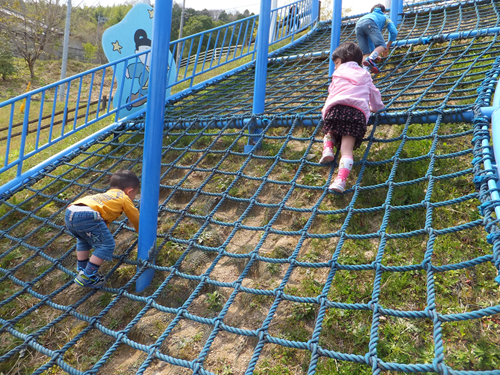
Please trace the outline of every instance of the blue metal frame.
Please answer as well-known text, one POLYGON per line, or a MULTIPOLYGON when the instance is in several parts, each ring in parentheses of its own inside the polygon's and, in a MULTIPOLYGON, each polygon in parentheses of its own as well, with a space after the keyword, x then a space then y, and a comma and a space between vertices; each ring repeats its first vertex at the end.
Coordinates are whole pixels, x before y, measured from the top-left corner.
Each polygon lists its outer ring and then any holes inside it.
POLYGON ((277 20, 275 26, 274 37, 269 45, 272 45, 291 37, 293 42, 296 34, 301 32, 307 28, 313 25, 316 20, 313 15, 314 5, 317 4, 319 10, 319 0, 299 0, 272 10, 272 14, 277 14, 277 20), (296 7, 296 11, 291 11, 294 6, 296 7))
MULTIPOLYGON (((259 41, 258 46, 254 85, 253 112, 255 115, 263 113, 265 108, 266 85, 267 79, 269 28, 270 30, 271 13, 270 2, 265 0, 261 0, 260 9, 260 14, 258 34, 259 41)), ((249 137, 248 143, 244 148, 245 153, 249 153, 256 147, 258 147, 259 137, 249 137)), ((249 129, 249 133, 258 135, 262 132, 262 128, 256 129, 249 129)))
MULTIPOLYGON (((129 61, 138 61, 140 55, 146 55, 146 59, 152 58, 151 72, 157 71, 150 81, 151 98, 147 103, 147 110, 141 110, 123 119, 129 121, 147 112, 147 119, 143 171, 143 198, 141 202, 141 213, 138 259, 150 260, 155 247, 159 188, 159 177, 167 72, 161 68, 169 49, 176 55, 176 48, 181 48, 181 52, 187 51, 187 64, 178 73, 175 82, 170 87, 189 80, 189 89, 182 92, 191 91, 196 77, 220 66, 250 55, 255 57, 257 43, 251 43, 256 26, 257 15, 169 43, 170 31, 165 22, 171 18, 171 0, 166 5, 163 1, 157 4, 155 14, 161 14, 162 25, 154 21, 154 32, 153 47, 157 43, 152 56, 147 51, 115 61, 22 95, 0 104, 0 108, 11 106, 4 167, 0 169, 0 174, 17 165, 17 177, 0 188, 0 195, 12 191, 64 156, 73 154, 79 147, 88 144, 99 135, 110 131, 119 126, 120 112, 126 106, 141 100, 145 97, 140 97, 129 103, 111 108, 111 97, 118 95, 118 99, 127 94, 117 82, 116 69, 119 64, 129 65, 129 61), (116 116, 115 123, 88 137, 23 173, 24 161, 85 128, 112 115, 116 116), (10 152, 13 148, 12 139, 15 109, 26 99, 19 156, 14 161, 9 161, 10 152), (63 87, 67 91, 61 121, 56 120, 56 101, 58 90, 63 87), (53 96, 53 102, 49 117, 50 125, 48 131, 42 132, 42 116, 53 96), (76 104, 72 124, 66 120, 72 110, 69 100, 72 91, 76 90, 76 104), (34 113, 30 113, 33 95, 41 95, 40 108, 34 113), (214 50, 218 46, 223 32, 221 51, 217 59, 213 51, 210 58, 208 53, 213 41, 214 50), (110 99, 106 107, 101 108, 102 99, 107 92, 110 99), (30 136, 30 123, 37 123, 36 135, 30 136), (25 151, 32 137, 35 150, 25 151), (110 75, 111 81, 109 93, 105 89, 105 83, 110 75), (196 50, 193 64, 190 63, 194 45, 196 50), (97 105, 95 115, 91 113, 91 105, 97 105), (88 93, 82 88, 89 83, 88 93), (59 130, 55 127, 58 122, 62 123, 59 130), (79 121, 79 110, 83 119, 79 121), (91 101, 97 95, 97 102, 91 101), (47 142, 41 142, 46 136, 47 142)), ((301 0, 274 10, 283 17, 271 45, 291 37, 292 45, 296 34, 311 26, 316 19, 312 17, 312 5, 318 0, 301 0), (283 19, 291 13, 291 18, 283 19), (296 10, 290 11, 292 5, 296 10)), ((265 22, 260 22, 259 28, 267 24, 259 33, 265 42, 260 48, 259 75, 254 113, 263 113, 265 100, 265 83, 267 70, 271 6, 263 0, 265 22)), ((151 281, 154 271, 149 268, 139 275, 136 287, 137 291, 143 290, 151 281)), ((235 70, 247 68, 253 61, 235 70)), ((125 68, 121 78, 125 78, 125 68)))
MULTIPOLYGON (((155 16, 153 20, 153 35, 151 53, 151 63, 149 97, 147 103, 144 145, 141 205, 141 212, 139 226, 138 253, 137 259, 153 261, 156 249, 158 214, 158 205, 160 185, 161 156, 162 152, 164 112, 168 70, 164 66, 165 58, 169 53, 170 26, 172 14, 172 0, 157 1, 155 8, 155 16)), ((136 282, 136 291, 141 292, 150 284, 154 274, 154 270, 148 267, 138 278, 136 282)), ((138 265, 138 271, 142 268, 138 265)))
POLYGON ((398 23, 399 9, 400 0, 391 0, 390 17, 391 20, 397 28, 398 23))
POLYGON ((95 141, 99 136, 110 132, 123 124, 116 122, 108 126, 107 126, 95 133, 76 143, 64 150, 47 159, 41 163, 20 175, 19 177, 8 182, 0 187, 0 196, 14 190, 21 186, 32 178, 36 177, 43 169, 50 165, 58 162, 62 158, 70 155, 76 152, 82 147, 84 148, 95 141))
POLYGON ((312 7, 312 21, 313 23, 317 23, 319 20, 319 0, 313 0, 312 7))
MULTIPOLYGON (((119 112, 124 106, 111 109, 110 102, 101 113, 101 104, 104 93, 104 85, 107 74, 110 70, 120 64, 128 64, 129 59, 136 58, 141 54, 131 57, 127 57, 88 71, 29 92, 8 100, 0 104, 0 109, 10 107, 10 115, 4 160, 0 169, 0 175, 14 167, 17 167, 17 179, 24 179, 23 171, 24 161, 64 139, 97 122, 119 112), (22 124, 22 133, 20 138, 19 155, 14 159, 11 154, 15 149, 12 144, 13 139, 20 137, 13 134, 15 112, 24 100, 26 102, 22 124), (58 90, 65 85, 67 93, 64 104, 61 122, 59 133, 56 133, 56 109, 58 90), (69 128, 66 123, 69 107, 69 94, 74 86, 77 97, 73 125, 69 128), (48 109, 51 114, 47 118, 49 125, 48 129, 42 129, 42 120, 44 109, 48 109), (86 103, 84 120, 78 121, 78 107, 81 102, 86 103), (32 111, 34 97, 40 97, 40 108, 32 111), (95 79, 96 75, 102 76, 100 83, 96 90, 95 79), (88 81, 89 87, 88 92, 83 93, 83 86, 88 83, 84 81, 88 81), (92 105, 97 106, 95 114, 91 116, 90 112, 92 105), (94 91, 98 91, 97 102, 92 102, 92 97, 96 96, 94 91), (47 138, 42 142, 43 137, 47 138), (28 149, 28 144, 32 149, 28 149)), ((116 95, 117 91, 112 88, 116 83, 114 74, 112 75, 109 96, 116 95)), ((140 114, 136 114, 128 118, 132 119, 140 114)))
MULTIPOLYGON (((342 0, 333 0, 333 9, 332 18, 331 35, 330 54, 338 47, 340 43, 340 39, 342 19, 342 0)), ((330 57, 329 62, 329 77, 331 77, 335 69, 334 61, 330 57)))
MULTIPOLYGON (((107 94, 110 99, 118 94, 118 99, 130 93, 123 92, 121 85, 117 85, 116 67, 120 64, 128 66, 129 62, 138 61, 140 55, 146 55, 146 59, 150 58, 148 50, 87 71, 0 103, 0 109, 10 106, 10 118, 6 129, 7 135, 6 148, 0 174, 16 167, 16 184, 26 179, 28 174, 23 171, 26 160, 66 138, 93 124, 114 114, 116 122, 120 120, 120 110, 125 109, 125 104, 113 109, 110 100, 105 108, 101 108, 103 96, 107 94), (65 87, 67 93, 74 92, 76 98, 75 118, 72 125, 66 123, 67 115, 72 107, 67 94, 61 121, 56 119, 56 100, 59 88, 65 87), (20 147, 12 143, 13 138, 19 137, 12 134, 15 126, 14 116, 19 106, 26 99, 26 107, 22 127, 23 131, 20 137, 20 147), (42 129, 42 119, 44 113, 53 113, 48 120, 50 124, 49 129, 42 129), (33 96, 41 97, 39 110, 33 108, 32 100, 33 96), (109 91, 104 88, 110 77, 111 81, 109 91), (85 108, 78 109, 79 103, 86 104, 85 108), (91 114, 93 105, 97 106, 95 113, 91 114), (92 97, 97 98, 97 103, 92 102, 92 97), (83 87, 89 85, 88 93, 83 87), (82 118, 78 120, 79 112, 82 118), (19 149, 19 154, 14 154, 19 149)), ((187 37, 170 43, 170 50, 176 56, 176 49, 180 48, 182 53, 186 52, 187 63, 178 73, 175 82, 167 87, 170 87, 188 81, 190 89, 195 83, 195 78, 218 67, 248 56, 254 61, 256 46, 253 36, 256 32, 257 15, 187 37), (214 47, 223 48, 219 56, 215 56, 214 47), (195 45, 196 55, 190 56, 195 45), (206 48, 203 41, 207 42, 206 48), (190 62, 193 57, 195 62, 190 62)), ((291 5, 295 5, 299 8, 298 18, 301 23, 299 28, 290 27, 291 23, 282 22, 279 33, 271 44, 290 38, 312 25, 311 8, 314 0, 300 0, 288 5, 273 10, 284 16, 291 5)), ((143 110, 127 117, 131 119, 143 115, 143 110)), ((140 97, 126 104, 131 105, 145 98, 140 97)))
MULTIPOLYGON (((491 137, 493 145, 493 150, 496 164, 494 169, 490 158, 484 158, 484 164, 485 170, 489 170, 491 171, 496 170, 497 178, 500 176, 498 168, 498 163, 500 159, 500 79, 496 86, 492 105, 491 124, 491 137)), ((488 179, 488 185, 492 200, 496 201, 500 201, 500 195, 498 189, 497 182, 493 179, 488 179)), ((482 144, 483 148, 483 152, 485 155, 489 154, 489 145, 487 139, 483 139, 482 144)), ((497 218, 500 218, 500 206, 495 206, 495 211, 497 218)), ((488 131, 487 127, 482 127, 486 134, 488 131)), ((487 172, 491 174, 492 172, 487 172)))
MULTIPOLYGON (((410 124, 420 124, 435 123, 439 117, 442 122, 449 123, 472 122, 475 116, 474 111, 471 110, 459 113, 452 111, 445 111, 439 114, 429 114, 425 112, 416 111, 412 112, 410 124)), ((198 126, 205 127, 211 124, 216 128, 231 128, 240 129, 246 127, 250 122, 257 128, 263 128, 269 125, 269 120, 263 116, 253 118, 242 118, 214 121, 214 119, 202 120, 196 120, 198 126)), ((379 114, 379 124, 399 125, 408 122, 408 113, 404 112, 384 112, 379 114)), ((301 119, 301 123, 305 126, 310 127, 317 127, 322 118, 319 113, 317 116, 309 116, 301 119)), ((194 124, 188 121, 181 123, 177 122, 168 122, 164 124, 167 129, 175 128, 178 129, 185 129, 190 127, 194 124)), ((290 126, 290 122, 289 118, 274 118, 271 127, 277 127, 290 126)), ((493 112, 493 107, 482 107, 481 114, 486 117, 490 117, 493 112)), ((370 117, 368 125, 374 125, 374 118, 370 117)), ((141 126, 136 124, 131 126, 131 130, 136 129, 141 126)))
MULTIPOLYGON (((450 0, 449 1, 443 0, 429 0, 415 3, 406 5, 402 2, 400 2, 399 12, 401 15, 404 11, 404 7, 409 7, 414 8, 431 4, 445 4, 429 8, 429 7, 416 10, 416 13, 425 12, 452 7, 456 7, 470 3, 467 1, 457 2, 450 0)), ((342 18, 343 21, 355 20, 351 22, 346 22, 347 24, 356 23, 357 19, 363 16, 369 12, 364 13, 351 15, 342 18)), ((391 8, 386 8, 386 12, 391 10, 391 8)))

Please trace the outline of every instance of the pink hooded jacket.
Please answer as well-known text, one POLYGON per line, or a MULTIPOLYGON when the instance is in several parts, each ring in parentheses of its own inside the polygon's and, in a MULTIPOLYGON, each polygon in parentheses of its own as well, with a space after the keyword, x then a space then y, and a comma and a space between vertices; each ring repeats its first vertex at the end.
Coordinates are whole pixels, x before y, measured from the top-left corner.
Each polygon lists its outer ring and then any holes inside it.
POLYGON ((329 94, 325 104, 322 110, 323 119, 330 108, 336 105, 347 105, 361 110, 365 115, 367 124, 370 116, 370 106, 373 113, 385 107, 381 100, 381 95, 379 91, 375 86, 372 81, 371 75, 366 70, 362 68, 354 61, 350 61, 342 64, 336 69, 332 76, 332 82, 329 87, 329 94))

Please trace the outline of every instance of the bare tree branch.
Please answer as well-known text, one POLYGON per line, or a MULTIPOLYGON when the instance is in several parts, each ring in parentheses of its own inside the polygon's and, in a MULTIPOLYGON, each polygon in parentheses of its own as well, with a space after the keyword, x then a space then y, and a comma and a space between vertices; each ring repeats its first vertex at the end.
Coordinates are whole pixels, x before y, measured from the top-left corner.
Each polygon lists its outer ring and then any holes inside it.
POLYGON ((34 78, 34 68, 36 61, 62 38, 62 33, 61 28, 64 24, 65 10, 60 4, 60 0, 3 0, 0 9, 0 24, 3 36, 9 41, 15 54, 23 58, 28 66, 32 78, 34 78))

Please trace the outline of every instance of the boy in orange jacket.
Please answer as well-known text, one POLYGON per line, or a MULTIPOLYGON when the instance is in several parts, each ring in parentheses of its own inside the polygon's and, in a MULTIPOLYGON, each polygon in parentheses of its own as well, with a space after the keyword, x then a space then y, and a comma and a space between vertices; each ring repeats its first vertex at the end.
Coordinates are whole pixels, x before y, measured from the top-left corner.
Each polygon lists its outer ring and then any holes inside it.
POLYGON ((104 260, 110 261, 115 248, 115 241, 108 227, 110 223, 116 219, 124 212, 138 233, 139 223, 139 212, 133 203, 140 186, 140 181, 133 171, 121 170, 112 175, 110 181, 110 188, 107 192, 81 198, 72 203, 66 210, 65 221, 67 229, 77 238, 77 277, 74 279, 75 283, 83 287, 100 288, 105 284, 105 278, 97 272, 104 260), (89 260, 89 251, 94 247, 94 251, 89 260))

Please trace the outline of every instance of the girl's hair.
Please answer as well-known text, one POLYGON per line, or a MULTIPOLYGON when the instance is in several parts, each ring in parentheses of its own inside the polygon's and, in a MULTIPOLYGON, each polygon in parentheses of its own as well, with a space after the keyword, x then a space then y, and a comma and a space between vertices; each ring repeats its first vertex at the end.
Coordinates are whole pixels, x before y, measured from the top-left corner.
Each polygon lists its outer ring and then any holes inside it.
POLYGON ((385 14, 386 9, 384 5, 379 3, 380 4, 377 4, 372 7, 370 12, 373 12, 376 8, 380 8, 382 12, 384 12, 385 14))
POLYGON ((345 63, 351 61, 358 63, 358 65, 362 65, 363 54, 360 48, 357 44, 350 42, 346 42, 337 47, 334 51, 331 57, 334 62, 338 57, 341 61, 341 63, 345 63))

